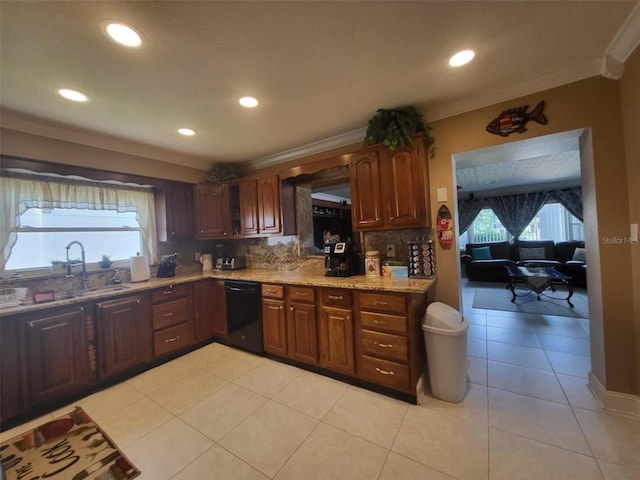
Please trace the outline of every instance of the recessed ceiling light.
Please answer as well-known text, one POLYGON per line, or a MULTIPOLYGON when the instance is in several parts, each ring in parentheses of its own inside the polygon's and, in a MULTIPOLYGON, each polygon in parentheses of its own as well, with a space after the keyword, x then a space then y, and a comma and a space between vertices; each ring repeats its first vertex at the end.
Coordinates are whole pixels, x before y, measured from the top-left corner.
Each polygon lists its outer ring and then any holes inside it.
POLYGON ((60 95, 65 98, 77 102, 84 102, 88 101, 88 97, 82 93, 74 90, 61 88, 57 90, 60 95))
POLYGON ((131 27, 123 23, 111 21, 105 21, 101 23, 102 31, 112 40, 122 45, 129 47, 139 47, 142 43, 142 38, 141 34, 131 27))
POLYGON ((247 108, 253 108, 257 106, 259 102, 256 98, 249 96, 245 96, 239 99, 240 106, 241 105, 247 108))
POLYGON ((449 63, 450 66, 455 67, 461 66, 466 64, 474 58, 475 54, 474 50, 464 50, 455 54, 450 58, 449 63))
POLYGON ((180 128, 179 130, 178 128, 178 133, 185 136, 192 136, 196 134, 196 133, 193 129, 187 128, 180 128))

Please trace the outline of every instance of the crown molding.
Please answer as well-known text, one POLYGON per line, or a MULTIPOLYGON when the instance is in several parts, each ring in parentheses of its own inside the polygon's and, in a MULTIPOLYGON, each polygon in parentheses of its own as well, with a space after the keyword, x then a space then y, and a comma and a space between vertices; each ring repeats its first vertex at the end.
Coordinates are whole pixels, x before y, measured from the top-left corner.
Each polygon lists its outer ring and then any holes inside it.
POLYGON ((498 104, 507 101, 565 85, 599 75, 601 62, 598 58, 574 67, 534 76, 523 82, 507 83, 500 85, 494 85, 482 92, 467 98, 445 104, 432 106, 425 116, 427 121, 432 122, 498 104))
POLYGON ((605 52, 602 62, 601 71, 601 75, 607 78, 618 79, 622 78, 624 68, 624 64, 628 58, 640 44, 640 1, 638 1, 610 43, 605 52))
POLYGON ((252 169, 262 169, 274 165, 328 151, 356 143, 364 141, 367 128, 365 127, 354 130, 318 141, 304 145, 288 150, 253 160, 248 162, 252 169))

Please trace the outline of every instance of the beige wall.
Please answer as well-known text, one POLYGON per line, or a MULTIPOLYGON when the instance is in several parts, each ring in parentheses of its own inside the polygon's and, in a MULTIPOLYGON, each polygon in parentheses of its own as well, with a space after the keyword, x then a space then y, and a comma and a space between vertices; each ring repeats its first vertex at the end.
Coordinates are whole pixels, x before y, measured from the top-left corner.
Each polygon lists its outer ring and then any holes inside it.
POLYGON ((6 128, 0 128, 0 143, 2 154, 12 156, 104 170, 193 183, 198 183, 206 180, 207 172, 203 170, 161 161, 143 156, 128 154, 112 150, 32 134, 6 128))
MULTIPOLYGON (((623 109, 623 117, 627 163, 629 198, 630 223, 640 224, 640 169, 640 48, 639 46, 625 64, 625 69, 621 84, 621 94, 623 109)), ((636 335, 636 365, 637 385, 640 390, 640 244, 631 247, 631 261, 633 274, 634 312, 636 335)))
MULTIPOLYGON (((586 213, 585 222, 589 259, 590 305, 592 309, 592 341, 593 373, 608 390, 626 393, 638 393, 635 356, 636 344, 630 244, 606 244, 601 238, 628 238, 630 211, 629 185, 638 183, 637 172, 630 172, 636 179, 628 178, 623 135, 620 82, 596 77, 438 121, 432 124, 437 156, 430 161, 431 197, 434 219, 438 206, 435 196, 437 188, 446 187, 449 192, 448 206, 457 213, 457 209, 452 197, 454 191, 452 156, 457 153, 563 131, 587 128, 586 136, 591 135, 593 151, 593 164, 585 167, 593 172, 591 181, 582 183, 587 202, 592 199, 593 208, 586 213), (503 110, 529 104, 531 108, 543 99, 546 103, 545 112, 548 119, 547 126, 529 122, 527 132, 503 138, 486 132, 485 126, 503 110), (602 281, 597 281, 598 274, 602 281)), ((459 307, 459 258, 457 246, 448 251, 437 250, 439 276, 435 299, 459 307)), ((588 155, 581 161, 591 162, 588 155)))

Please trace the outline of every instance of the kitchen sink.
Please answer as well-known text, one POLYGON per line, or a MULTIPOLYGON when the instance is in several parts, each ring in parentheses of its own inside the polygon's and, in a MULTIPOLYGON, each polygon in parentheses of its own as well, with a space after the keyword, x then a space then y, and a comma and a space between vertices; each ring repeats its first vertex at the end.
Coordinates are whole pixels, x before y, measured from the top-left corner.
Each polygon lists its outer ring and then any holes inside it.
POLYGON ((58 300, 62 300, 82 297, 94 295, 102 293, 116 291, 120 291, 130 289, 130 286, 122 285, 114 285, 116 286, 96 287, 92 288, 75 292, 66 293, 57 297, 58 300))

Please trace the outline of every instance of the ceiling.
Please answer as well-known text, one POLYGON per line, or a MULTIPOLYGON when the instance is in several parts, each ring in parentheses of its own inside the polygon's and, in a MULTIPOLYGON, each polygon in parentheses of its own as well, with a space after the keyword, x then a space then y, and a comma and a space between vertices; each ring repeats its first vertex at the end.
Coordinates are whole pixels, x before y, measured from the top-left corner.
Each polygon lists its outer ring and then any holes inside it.
POLYGON ((351 2, 302 1, 298 2, 138 1, 1 1, 1 72, 0 101, 3 127, 98 145, 100 138, 112 139, 111 148, 130 153, 144 146, 149 157, 205 169, 218 162, 252 162, 264 165, 290 159, 292 153, 356 143, 364 138, 364 128, 377 109, 413 105, 430 121, 603 73, 615 77, 638 41, 640 10, 636 1, 561 1, 489 2, 481 1, 351 2), (100 30, 101 21, 114 18, 140 29, 145 41, 139 49, 126 49, 108 40, 100 30), (476 49, 476 60, 456 70, 447 65, 448 57, 462 48, 476 49), (59 86, 85 91, 91 101, 79 105, 57 96, 59 86), (253 94, 261 103, 256 109, 244 109, 238 105, 238 97, 253 94), (177 135, 178 127, 191 127, 198 132, 193 138, 177 135))

